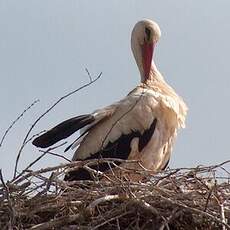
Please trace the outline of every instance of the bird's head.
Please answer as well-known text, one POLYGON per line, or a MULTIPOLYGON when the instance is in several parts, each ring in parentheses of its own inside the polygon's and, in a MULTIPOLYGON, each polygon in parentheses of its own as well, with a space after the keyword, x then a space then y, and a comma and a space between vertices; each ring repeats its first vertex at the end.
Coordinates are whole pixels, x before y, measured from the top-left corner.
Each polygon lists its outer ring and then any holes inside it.
POLYGON ((159 27, 157 23, 148 19, 147 19, 137 22, 133 29, 131 37, 131 47, 136 61, 141 74, 142 82, 149 78, 153 55, 154 48, 159 39, 161 35, 161 32, 159 27))

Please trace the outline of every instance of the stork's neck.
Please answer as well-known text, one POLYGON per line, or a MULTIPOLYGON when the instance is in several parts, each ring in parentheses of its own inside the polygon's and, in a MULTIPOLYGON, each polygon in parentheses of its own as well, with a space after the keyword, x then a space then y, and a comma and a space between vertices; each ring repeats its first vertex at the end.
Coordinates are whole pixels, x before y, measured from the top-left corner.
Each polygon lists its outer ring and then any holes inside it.
POLYGON ((154 52, 155 44, 148 46, 149 45, 146 46, 140 45, 138 41, 132 36, 131 45, 134 57, 136 61, 136 63, 140 72, 141 80, 142 83, 149 82, 162 77, 159 77, 159 75, 161 75, 157 69, 157 68, 154 62, 154 52))
POLYGON ((148 45, 143 45, 136 51, 139 51, 139 54, 138 52, 134 52, 134 56, 140 72, 141 78, 141 82, 144 83, 148 81, 148 82, 156 80, 158 78, 159 72, 155 64, 154 59, 154 52, 155 44, 147 46, 149 45, 147 44, 148 45))
POLYGON ((150 83, 150 84, 152 83, 162 81, 160 82, 164 81, 163 77, 157 68, 153 60, 152 63, 150 71, 148 76, 145 76, 140 70, 141 78, 141 82, 144 83, 148 83, 146 84, 150 83))

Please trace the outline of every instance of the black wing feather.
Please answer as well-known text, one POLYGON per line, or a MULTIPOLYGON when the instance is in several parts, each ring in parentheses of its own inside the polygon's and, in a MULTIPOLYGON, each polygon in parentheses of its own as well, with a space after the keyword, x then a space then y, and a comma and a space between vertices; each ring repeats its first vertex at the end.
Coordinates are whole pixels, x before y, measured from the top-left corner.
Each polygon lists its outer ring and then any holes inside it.
POLYGON ((154 133, 157 121, 157 119, 154 119, 149 129, 148 129, 140 136, 139 140, 139 144, 138 149, 139 147, 139 152, 141 152, 143 148, 147 145, 151 138, 154 133))
MULTIPOLYGON (((138 131, 134 131, 131 133, 125 135, 125 134, 122 135, 115 141, 113 143, 109 142, 107 146, 102 150, 96 153, 85 159, 86 160, 92 159, 109 158, 128 159, 131 149, 130 144, 133 138, 138 137, 139 139, 139 144, 138 148, 141 153, 142 150, 148 143, 154 133, 155 127, 156 127, 157 119, 154 119, 149 129, 145 130, 146 131, 142 134, 138 131)), ((93 179, 90 174, 86 169, 80 168, 77 170, 68 172, 65 177, 64 180, 68 181, 79 180, 91 180, 93 179)), ((107 163, 97 163, 97 164, 90 167, 94 169, 103 172, 110 169, 110 168, 114 166, 107 163)), ((119 162, 116 164, 120 164, 119 162)))
POLYGON ((75 141, 71 143, 64 151, 65 152, 66 152, 72 147, 74 143, 87 133, 97 125, 97 123, 91 126, 87 129, 75 140, 73 140, 75 141))
POLYGON ((72 118, 69 119, 59 124, 44 134, 40 136, 33 140, 32 144, 36 146, 37 147, 45 148, 50 146, 61 140, 66 138, 73 134, 75 132, 87 125, 91 123, 96 120, 95 119, 94 116, 90 114, 86 114, 88 115, 83 115, 72 118))

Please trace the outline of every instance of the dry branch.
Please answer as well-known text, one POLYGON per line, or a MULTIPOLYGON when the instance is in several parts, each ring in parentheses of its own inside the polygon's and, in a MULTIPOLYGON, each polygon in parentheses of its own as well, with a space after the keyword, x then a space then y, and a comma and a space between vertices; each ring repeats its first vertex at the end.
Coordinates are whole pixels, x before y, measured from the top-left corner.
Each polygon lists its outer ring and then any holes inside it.
POLYGON ((0 147, 1 147, 6 137, 9 132, 13 127, 25 114, 27 112, 37 103, 39 102, 39 100, 35 100, 34 102, 25 109, 24 110, 10 125, 6 130, 2 137, 0 141, 0 147))

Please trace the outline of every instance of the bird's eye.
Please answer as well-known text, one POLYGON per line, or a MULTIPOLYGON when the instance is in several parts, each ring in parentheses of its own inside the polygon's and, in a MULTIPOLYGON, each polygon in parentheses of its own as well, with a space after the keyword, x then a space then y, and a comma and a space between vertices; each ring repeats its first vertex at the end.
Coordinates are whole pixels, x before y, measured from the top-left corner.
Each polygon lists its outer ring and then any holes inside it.
POLYGON ((151 37, 151 30, 150 29, 146 27, 145 29, 145 33, 146 35, 147 41, 149 41, 151 37))

